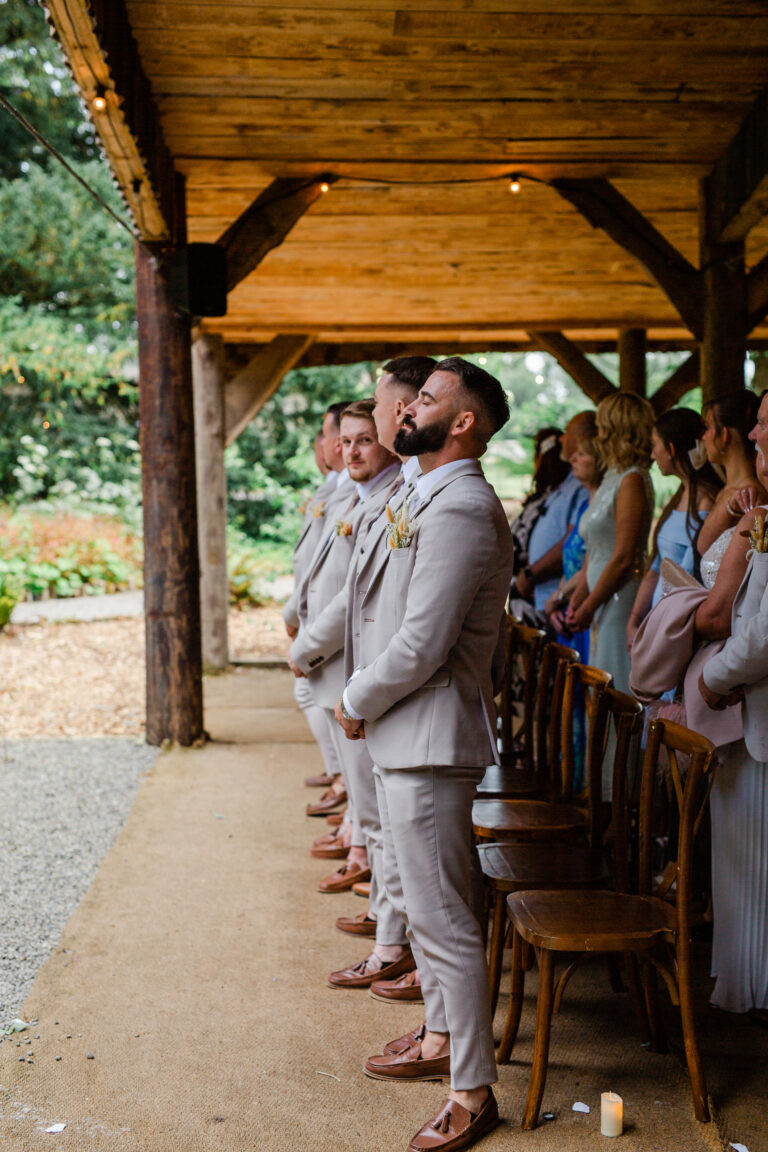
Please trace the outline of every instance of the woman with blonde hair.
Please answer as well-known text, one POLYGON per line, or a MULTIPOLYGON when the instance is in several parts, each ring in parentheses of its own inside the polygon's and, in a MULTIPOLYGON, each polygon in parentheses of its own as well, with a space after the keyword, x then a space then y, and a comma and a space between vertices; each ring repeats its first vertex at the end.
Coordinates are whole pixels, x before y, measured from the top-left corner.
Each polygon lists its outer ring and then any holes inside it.
POLYGON ((630 661, 627 646, 627 625, 644 572, 647 546, 653 511, 653 492, 648 472, 651 461, 651 435, 654 424, 654 411, 647 401, 632 393, 618 392, 600 402, 596 414, 598 450, 606 470, 604 478, 580 521, 579 532, 586 544, 586 557, 566 615, 566 624, 574 632, 590 627, 589 663, 610 673, 618 690, 629 692, 630 661))

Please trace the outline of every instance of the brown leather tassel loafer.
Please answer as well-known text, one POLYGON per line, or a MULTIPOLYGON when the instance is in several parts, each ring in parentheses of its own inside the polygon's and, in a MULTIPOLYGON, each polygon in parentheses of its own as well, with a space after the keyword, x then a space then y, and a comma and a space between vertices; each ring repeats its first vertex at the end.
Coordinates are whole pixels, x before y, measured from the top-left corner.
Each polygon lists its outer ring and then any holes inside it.
POLYGON ((499 1122, 498 1107, 493 1093, 489 1088, 487 1097, 480 1111, 476 1114, 470 1112, 454 1100, 448 1099, 436 1117, 421 1128, 412 1139, 408 1147, 408 1152, 452 1152, 470 1147, 497 1126, 499 1122))
POLYGON ((328 978, 328 985, 334 988, 368 988, 375 979, 383 974, 388 973, 395 977, 415 968, 415 961, 409 948, 401 957, 393 961, 382 961, 374 952, 357 964, 342 970, 332 972, 328 978))

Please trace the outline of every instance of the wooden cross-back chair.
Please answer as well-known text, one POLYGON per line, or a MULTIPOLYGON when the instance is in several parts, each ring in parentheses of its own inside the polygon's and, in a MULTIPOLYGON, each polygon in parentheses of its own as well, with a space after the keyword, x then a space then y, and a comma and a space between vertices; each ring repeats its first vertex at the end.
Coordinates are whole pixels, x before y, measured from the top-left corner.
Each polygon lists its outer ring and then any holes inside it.
MULTIPOLYGON (((619 890, 627 890, 627 858, 628 824, 626 812, 627 768, 633 738, 641 729, 643 711, 637 700, 608 686, 596 696, 595 707, 608 716, 616 737, 612 769, 614 803, 609 829, 602 829, 599 804, 588 825, 586 843, 529 843, 514 841, 480 844, 478 850, 481 868, 490 893, 491 923, 489 946, 489 975, 493 1009, 497 1003, 507 929, 506 896, 512 892, 530 889, 601 887, 611 883, 619 890)), ((603 715, 595 716, 592 744, 588 747, 585 768, 588 782, 599 796, 606 742, 606 726, 603 715)), ((594 670, 578 663, 567 667, 564 699, 572 699, 574 685, 589 684, 594 670)), ((569 739, 569 728, 563 724, 563 744, 569 739)))
POLYGON ((694 842, 704 815, 709 792, 714 746, 705 738, 669 721, 657 720, 649 726, 642 775, 640 805, 638 893, 585 890, 521 891, 507 897, 508 914, 513 928, 512 985, 507 1020, 499 1052, 500 1063, 508 1060, 517 1033, 523 1000, 523 943, 535 947, 540 967, 533 1063, 522 1125, 526 1130, 536 1126, 545 1085, 554 999, 554 958, 557 953, 622 953, 641 962, 644 995, 653 1049, 666 1050, 657 1001, 657 978, 660 974, 674 1004, 679 1005, 695 1114, 699 1121, 709 1120, 705 1083, 695 1033, 691 970, 691 902, 694 842), (676 843, 667 843, 668 858, 660 869, 656 823, 670 796, 675 803, 678 816, 676 843), (668 762, 668 776, 658 770, 662 749, 668 762), (684 776, 678 759, 682 756, 690 758, 684 776))
POLYGON ((574 650, 558 644, 547 644, 542 659, 542 669, 552 664, 554 675, 544 711, 545 724, 537 739, 537 749, 545 747, 548 782, 548 799, 497 798, 488 800, 479 792, 473 807, 473 827, 478 840, 502 840, 506 839, 550 841, 592 836, 599 818, 600 794, 592 795, 590 787, 576 803, 573 796, 573 773, 574 765, 572 720, 575 696, 575 684, 579 684, 585 696, 587 723, 587 758, 602 761, 608 714, 598 706, 598 700, 610 681, 610 675, 598 669, 580 666, 584 671, 571 678, 567 673, 578 663, 574 650))
POLYGON ((488 798, 509 798, 541 795, 546 790, 546 766, 543 759, 538 765, 534 748, 534 733, 537 715, 541 706, 540 691, 540 664, 545 635, 542 630, 524 625, 514 617, 508 615, 506 621, 505 671, 500 704, 500 764, 490 765, 478 789, 478 795, 488 798), (515 731, 516 707, 522 705, 521 722, 515 731))

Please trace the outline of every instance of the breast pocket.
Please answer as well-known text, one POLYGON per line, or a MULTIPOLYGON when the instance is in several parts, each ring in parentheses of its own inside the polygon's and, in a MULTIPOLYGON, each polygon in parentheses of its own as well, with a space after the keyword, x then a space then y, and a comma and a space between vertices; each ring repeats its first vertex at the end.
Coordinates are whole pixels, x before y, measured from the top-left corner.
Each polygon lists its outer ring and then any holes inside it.
POLYGON ((405 613, 408 588, 413 566, 413 555, 410 548, 402 548, 398 549, 391 549, 388 561, 387 574, 393 614, 396 629, 400 629, 405 613))

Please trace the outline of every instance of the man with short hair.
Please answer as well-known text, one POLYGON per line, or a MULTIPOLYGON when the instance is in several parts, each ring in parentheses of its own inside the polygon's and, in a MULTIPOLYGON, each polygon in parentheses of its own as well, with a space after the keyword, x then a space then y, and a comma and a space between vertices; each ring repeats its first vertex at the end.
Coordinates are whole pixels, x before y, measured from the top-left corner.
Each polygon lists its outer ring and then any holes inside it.
MULTIPOLYGON (((368 859, 372 872, 370 901, 368 911, 353 917, 341 917, 335 922, 338 928, 353 935, 375 936, 374 950, 363 960, 331 974, 328 981, 334 988, 364 988, 375 984, 379 989, 378 997, 388 999, 421 1000, 418 982, 411 969, 399 978, 392 971, 393 964, 405 954, 408 944, 401 916, 389 905, 383 883, 383 848, 372 762, 364 742, 350 745, 345 741, 348 747, 355 749, 360 761, 359 785, 368 791, 361 824, 366 838, 368 859), (408 982, 406 989, 395 988, 401 979, 408 982)), ((415 397, 435 366, 435 361, 427 357, 401 357, 387 364, 376 386, 373 413, 379 442, 391 452, 403 410, 415 397)), ((301 633, 291 649, 291 658, 302 671, 321 667, 342 650, 347 671, 354 669, 356 657, 354 638, 346 631, 346 613, 348 594, 345 587, 301 633)), ((384 541, 387 518, 383 510, 385 502, 396 511, 413 476, 418 472, 418 460, 414 457, 405 459, 397 480, 370 502, 370 515, 359 525, 346 585, 354 582, 357 570, 373 548, 384 541)))
POLYGON ((407 931, 421 976, 427 1017, 425 1026, 387 1045, 384 1052, 365 1061, 365 1073, 375 1078, 400 1082, 451 1076, 452 1092, 437 1117, 413 1136, 410 1152, 468 1147, 499 1122, 491 1086, 496 1077, 486 958, 481 931, 469 905, 473 799, 488 764, 497 761, 493 667, 513 562, 512 541, 504 510, 478 464, 490 438, 509 419, 508 403, 500 383, 484 370, 455 356, 439 363, 414 402, 405 409, 394 446, 399 455, 418 455, 420 469, 413 498, 403 505, 384 544, 358 573, 351 605, 351 628, 357 636, 360 666, 336 705, 336 717, 350 739, 366 739, 374 764, 383 834, 385 878, 389 897, 407 918, 407 931))
MULTIPOLYGON (((307 672, 313 700, 326 711, 330 723, 333 719, 333 707, 344 682, 343 655, 340 651, 326 661, 309 660, 305 668, 299 668, 293 657, 304 648, 304 637, 314 621, 344 585, 352 558, 358 527, 365 517, 369 502, 390 486, 398 467, 393 455, 379 444, 372 415, 373 400, 362 400, 347 406, 340 417, 340 436, 343 461, 350 478, 346 499, 335 503, 333 519, 326 515, 323 531, 298 593, 297 608, 300 626, 289 657, 292 667, 301 675, 307 672)), ((352 812, 351 843, 346 863, 318 885, 321 892, 343 891, 369 876, 365 837, 360 824, 366 819, 367 792, 358 783, 360 773, 366 770, 356 749, 352 749, 335 728, 333 733, 352 812)))

